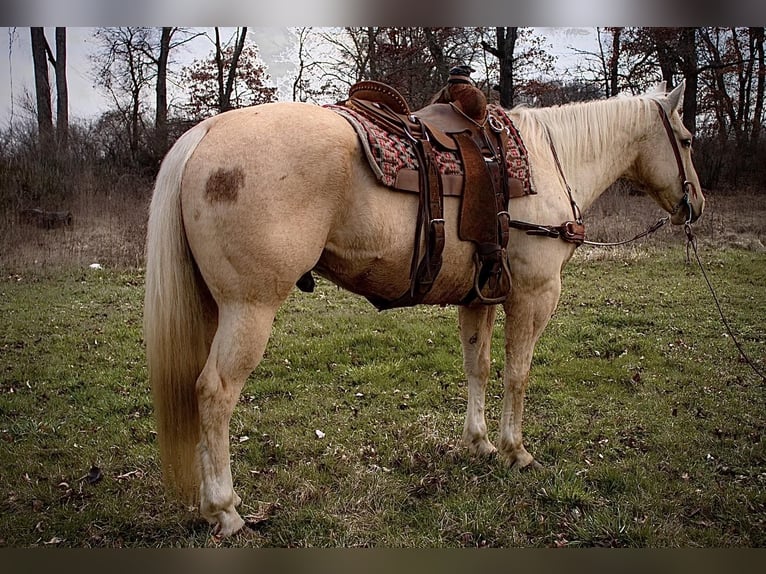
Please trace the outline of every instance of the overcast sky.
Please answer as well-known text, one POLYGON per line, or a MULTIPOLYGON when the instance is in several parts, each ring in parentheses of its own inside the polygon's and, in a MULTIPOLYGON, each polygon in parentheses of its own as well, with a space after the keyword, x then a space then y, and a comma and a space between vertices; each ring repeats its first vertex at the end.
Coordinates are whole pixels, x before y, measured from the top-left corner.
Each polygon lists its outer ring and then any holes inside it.
MULTIPOLYGON (((7 128, 12 116, 15 121, 29 116, 24 103, 34 102, 34 86, 29 27, 0 28, 0 45, 4 45, 3 56, 0 60, 0 128, 7 128)), ((93 36, 94 28, 78 27, 68 27, 67 32, 67 69, 70 104, 70 117, 74 119, 93 118, 112 107, 104 94, 95 87, 90 56, 96 49, 96 42, 93 36)), ((260 54, 275 84, 289 86, 296 66, 285 60, 285 54, 294 44, 294 37, 287 27, 257 27, 249 29, 252 41, 258 46, 260 54)), ((571 67, 576 57, 571 47, 594 50, 595 28, 562 28, 538 28, 536 32, 546 37, 562 68, 571 67)), ((200 38, 175 52, 174 57, 182 63, 188 63, 194 59, 207 56, 213 45, 205 38, 200 38)), ((46 34, 52 46, 54 41, 53 28, 46 28, 46 34)), ((283 99, 290 99, 290 91, 285 90, 279 95, 283 99)), ((51 83, 56 82, 52 69, 50 75, 51 83)), ((224 33, 223 38, 229 37, 224 33)))

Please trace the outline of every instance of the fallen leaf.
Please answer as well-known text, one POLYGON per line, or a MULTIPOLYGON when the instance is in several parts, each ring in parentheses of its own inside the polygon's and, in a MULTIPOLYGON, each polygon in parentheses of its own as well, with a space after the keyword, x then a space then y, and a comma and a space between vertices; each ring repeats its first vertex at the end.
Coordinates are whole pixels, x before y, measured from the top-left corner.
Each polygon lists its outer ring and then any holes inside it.
POLYGON ((132 478, 143 478, 144 472, 139 469, 131 471, 121 474, 116 477, 117 480, 122 480, 132 478))
POLYGON ((316 429, 315 432, 316 437, 319 439, 323 439, 326 435, 325 433, 318 429, 316 429))
POLYGON ((275 502, 271 503, 260 503, 257 511, 253 514, 246 515, 243 517, 248 527, 252 528, 260 524, 269 520, 280 507, 278 503, 275 502))
POLYGON ((57 536, 53 536, 49 541, 43 543, 46 545, 53 545, 58 544, 66 540, 62 538, 57 536))

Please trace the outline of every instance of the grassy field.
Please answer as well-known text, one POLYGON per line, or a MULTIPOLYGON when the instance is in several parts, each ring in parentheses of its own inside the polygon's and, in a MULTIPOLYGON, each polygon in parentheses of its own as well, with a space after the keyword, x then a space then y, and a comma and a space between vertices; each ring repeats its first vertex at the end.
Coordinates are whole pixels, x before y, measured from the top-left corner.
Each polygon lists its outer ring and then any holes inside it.
MULTIPOLYGON (((538 346, 533 365, 525 420, 526 446, 546 468, 533 473, 507 469, 500 459, 473 459, 458 445, 467 401, 454 308, 422 307, 378 313, 366 302, 321 280, 314 294, 295 293, 279 313, 266 357, 246 386, 231 423, 234 476, 251 529, 223 546, 543 547, 548 546, 763 546, 766 542, 766 415, 764 384, 740 359, 716 312, 697 267, 687 264, 679 230, 663 230, 659 238, 623 250, 582 248, 565 270, 562 302, 538 346)), ((26 231, 3 237, 7 249, 0 265, 0 546, 180 547, 217 545, 195 511, 166 500, 162 491, 141 336, 143 275, 135 245, 142 245, 142 228, 124 225, 141 217, 98 214, 78 230, 26 231)), ((733 215, 723 209, 699 223, 700 253, 729 318, 747 352, 764 369, 766 342, 766 264, 756 208, 733 215)), ((497 320, 487 414, 491 434, 496 434, 501 395, 502 323, 497 320)), ((608 235, 610 216, 625 226, 636 211, 607 204, 596 208, 598 240, 608 235)))

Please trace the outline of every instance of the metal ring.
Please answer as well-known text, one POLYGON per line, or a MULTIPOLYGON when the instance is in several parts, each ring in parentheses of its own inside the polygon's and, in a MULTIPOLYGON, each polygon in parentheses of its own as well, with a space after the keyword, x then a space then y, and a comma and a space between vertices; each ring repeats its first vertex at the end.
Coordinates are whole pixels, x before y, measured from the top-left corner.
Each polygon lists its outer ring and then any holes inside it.
POLYGON ((488 114, 488 119, 487 121, 492 130, 497 133, 501 133, 505 128, 502 124, 496 117, 491 114, 488 114))

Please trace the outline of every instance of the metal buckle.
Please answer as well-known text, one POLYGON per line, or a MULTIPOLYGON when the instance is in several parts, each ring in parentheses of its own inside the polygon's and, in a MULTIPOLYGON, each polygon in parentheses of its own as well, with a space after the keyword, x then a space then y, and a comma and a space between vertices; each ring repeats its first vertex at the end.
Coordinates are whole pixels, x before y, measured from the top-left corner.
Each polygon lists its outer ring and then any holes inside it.
POLYGON ((435 218, 430 220, 429 224, 431 228, 433 228, 438 225, 440 225, 444 226, 445 222, 446 221, 442 218, 435 218))
POLYGON ((505 126, 501 124, 501 123, 494 115, 488 114, 487 122, 490 127, 494 132, 499 133, 505 130, 505 126))

